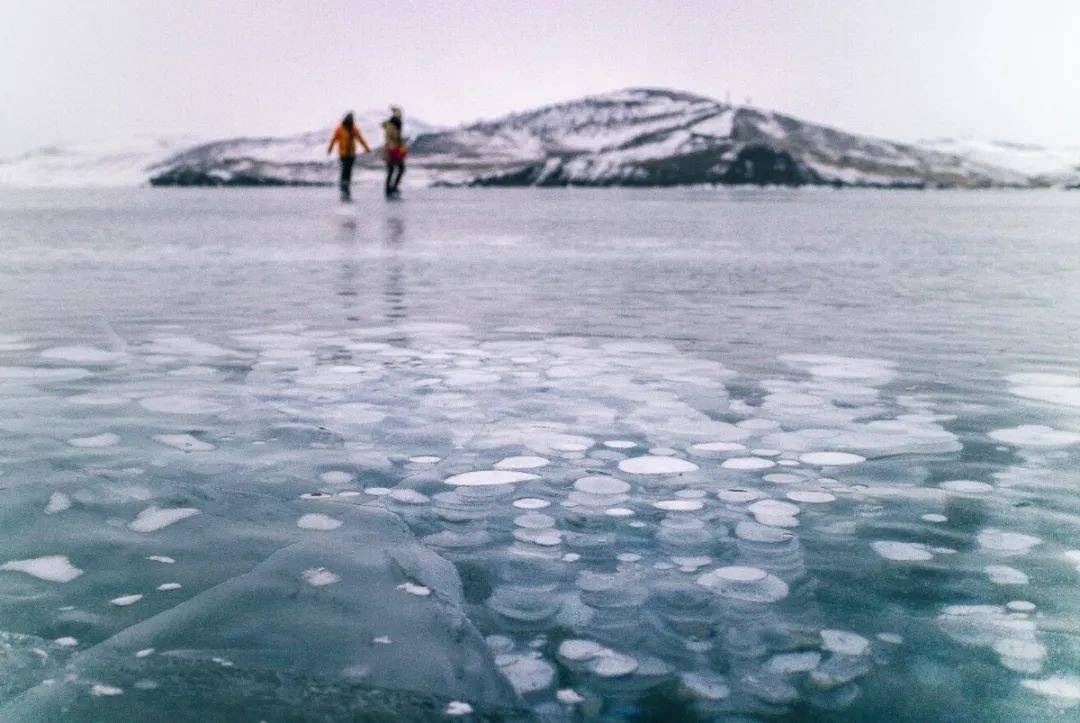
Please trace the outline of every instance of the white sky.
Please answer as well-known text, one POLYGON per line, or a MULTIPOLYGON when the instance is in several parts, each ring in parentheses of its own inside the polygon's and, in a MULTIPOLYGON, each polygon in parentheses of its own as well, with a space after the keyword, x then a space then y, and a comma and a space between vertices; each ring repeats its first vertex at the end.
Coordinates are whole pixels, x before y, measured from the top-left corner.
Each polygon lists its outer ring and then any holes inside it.
POLYGON ((199 0, 0 0, 0 157, 55 142, 187 133, 203 136, 286 133, 329 126, 347 109, 366 110, 400 102, 408 113, 437 123, 455 123, 630 86, 670 87, 754 104, 849 130, 900 139, 960 134, 1049 144, 1080 143, 1080 0, 714 0, 710 2, 651 0, 449 0, 382 2, 199 0))

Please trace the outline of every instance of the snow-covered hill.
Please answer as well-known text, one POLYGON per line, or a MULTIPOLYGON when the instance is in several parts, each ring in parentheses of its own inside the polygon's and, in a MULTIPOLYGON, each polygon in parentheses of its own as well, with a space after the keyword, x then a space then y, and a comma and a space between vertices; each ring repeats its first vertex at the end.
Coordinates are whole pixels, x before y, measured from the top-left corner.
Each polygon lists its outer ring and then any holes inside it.
POLYGON ((32 151, 14 158, 0 159, 0 186, 43 187, 88 186, 132 186, 146 183, 149 177, 148 169, 197 144, 199 139, 188 136, 162 138, 146 136, 138 136, 116 141, 102 141, 50 146, 32 151))
POLYGON ((978 162, 1010 169, 1031 177, 1037 184, 1064 185, 1080 183, 1080 146, 1068 146, 1054 147, 970 138, 936 138, 917 142, 918 146, 925 149, 963 157, 978 162))
MULTIPOLYGON (((694 94, 655 89, 631 89, 579 99, 452 129, 437 129, 407 116, 405 133, 413 139, 406 182, 412 185, 549 186, 657 186, 741 183, 894 187, 989 187, 1030 185, 1030 171, 1006 168, 961 149, 906 144, 851 134, 762 109, 729 105, 694 94)), ((115 171, 115 154, 64 153, 46 164, 47 154, 37 153, 0 164, 0 183, 20 183, 20 179, 37 178, 70 181, 110 180, 161 185, 270 185, 333 184, 337 164, 324 153, 330 129, 291 136, 238 138, 178 146, 152 153, 142 150, 126 155, 125 175, 115 171)), ((377 153, 359 158, 355 179, 374 182, 382 175, 377 153)), ((358 125, 374 146, 382 138, 378 126, 385 112, 359 114, 358 125)))
POLYGON ((727 105, 701 96, 664 90, 634 89, 569 102, 420 138, 415 150, 444 163, 467 158, 492 167, 480 172, 473 182, 480 185, 626 185, 656 186, 711 183, 821 184, 899 187, 974 187, 1026 185, 1025 175, 967 159, 883 140, 850 134, 762 109, 727 105))

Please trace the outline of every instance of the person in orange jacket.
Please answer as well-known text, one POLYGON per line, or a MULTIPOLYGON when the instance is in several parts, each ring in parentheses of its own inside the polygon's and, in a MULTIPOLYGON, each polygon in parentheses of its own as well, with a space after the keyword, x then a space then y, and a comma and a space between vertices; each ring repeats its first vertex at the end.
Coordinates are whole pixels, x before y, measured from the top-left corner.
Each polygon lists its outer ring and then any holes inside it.
POLYGON ((359 141, 365 152, 370 152, 370 148, 363 136, 355 125, 353 113, 348 112, 333 133, 327 151, 328 155, 332 153, 335 143, 338 147, 340 162, 340 183, 341 200, 347 202, 351 200, 351 174, 356 155, 356 141, 359 141))

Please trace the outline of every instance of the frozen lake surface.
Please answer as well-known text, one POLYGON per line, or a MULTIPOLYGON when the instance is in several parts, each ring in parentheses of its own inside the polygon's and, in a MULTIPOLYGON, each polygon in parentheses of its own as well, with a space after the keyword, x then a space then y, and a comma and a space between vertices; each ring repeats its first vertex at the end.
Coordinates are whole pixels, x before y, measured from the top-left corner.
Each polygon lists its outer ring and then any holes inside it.
POLYGON ((0 720, 365 718, 746 719, 1061 720, 1080 716, 1080 195, 1054 192, 418 191, 399 203, 365 198, 343 212, 325 190, 2 192, 0 212, 0 720))

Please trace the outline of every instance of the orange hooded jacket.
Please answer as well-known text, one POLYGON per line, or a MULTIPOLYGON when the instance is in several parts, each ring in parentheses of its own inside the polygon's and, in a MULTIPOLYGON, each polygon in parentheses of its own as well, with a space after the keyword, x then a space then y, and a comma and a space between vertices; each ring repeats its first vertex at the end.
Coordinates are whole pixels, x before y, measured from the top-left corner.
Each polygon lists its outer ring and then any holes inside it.
POLYGON ((354 157, 356 154, 355 142, 357 139, 366 152, 370 152, 370 148, 358 128, 354 125, 351 133, 345 128, 343 124, 339 124, 334 131, 327 151, 329 154, 337 143, 340 157, 354 157))

